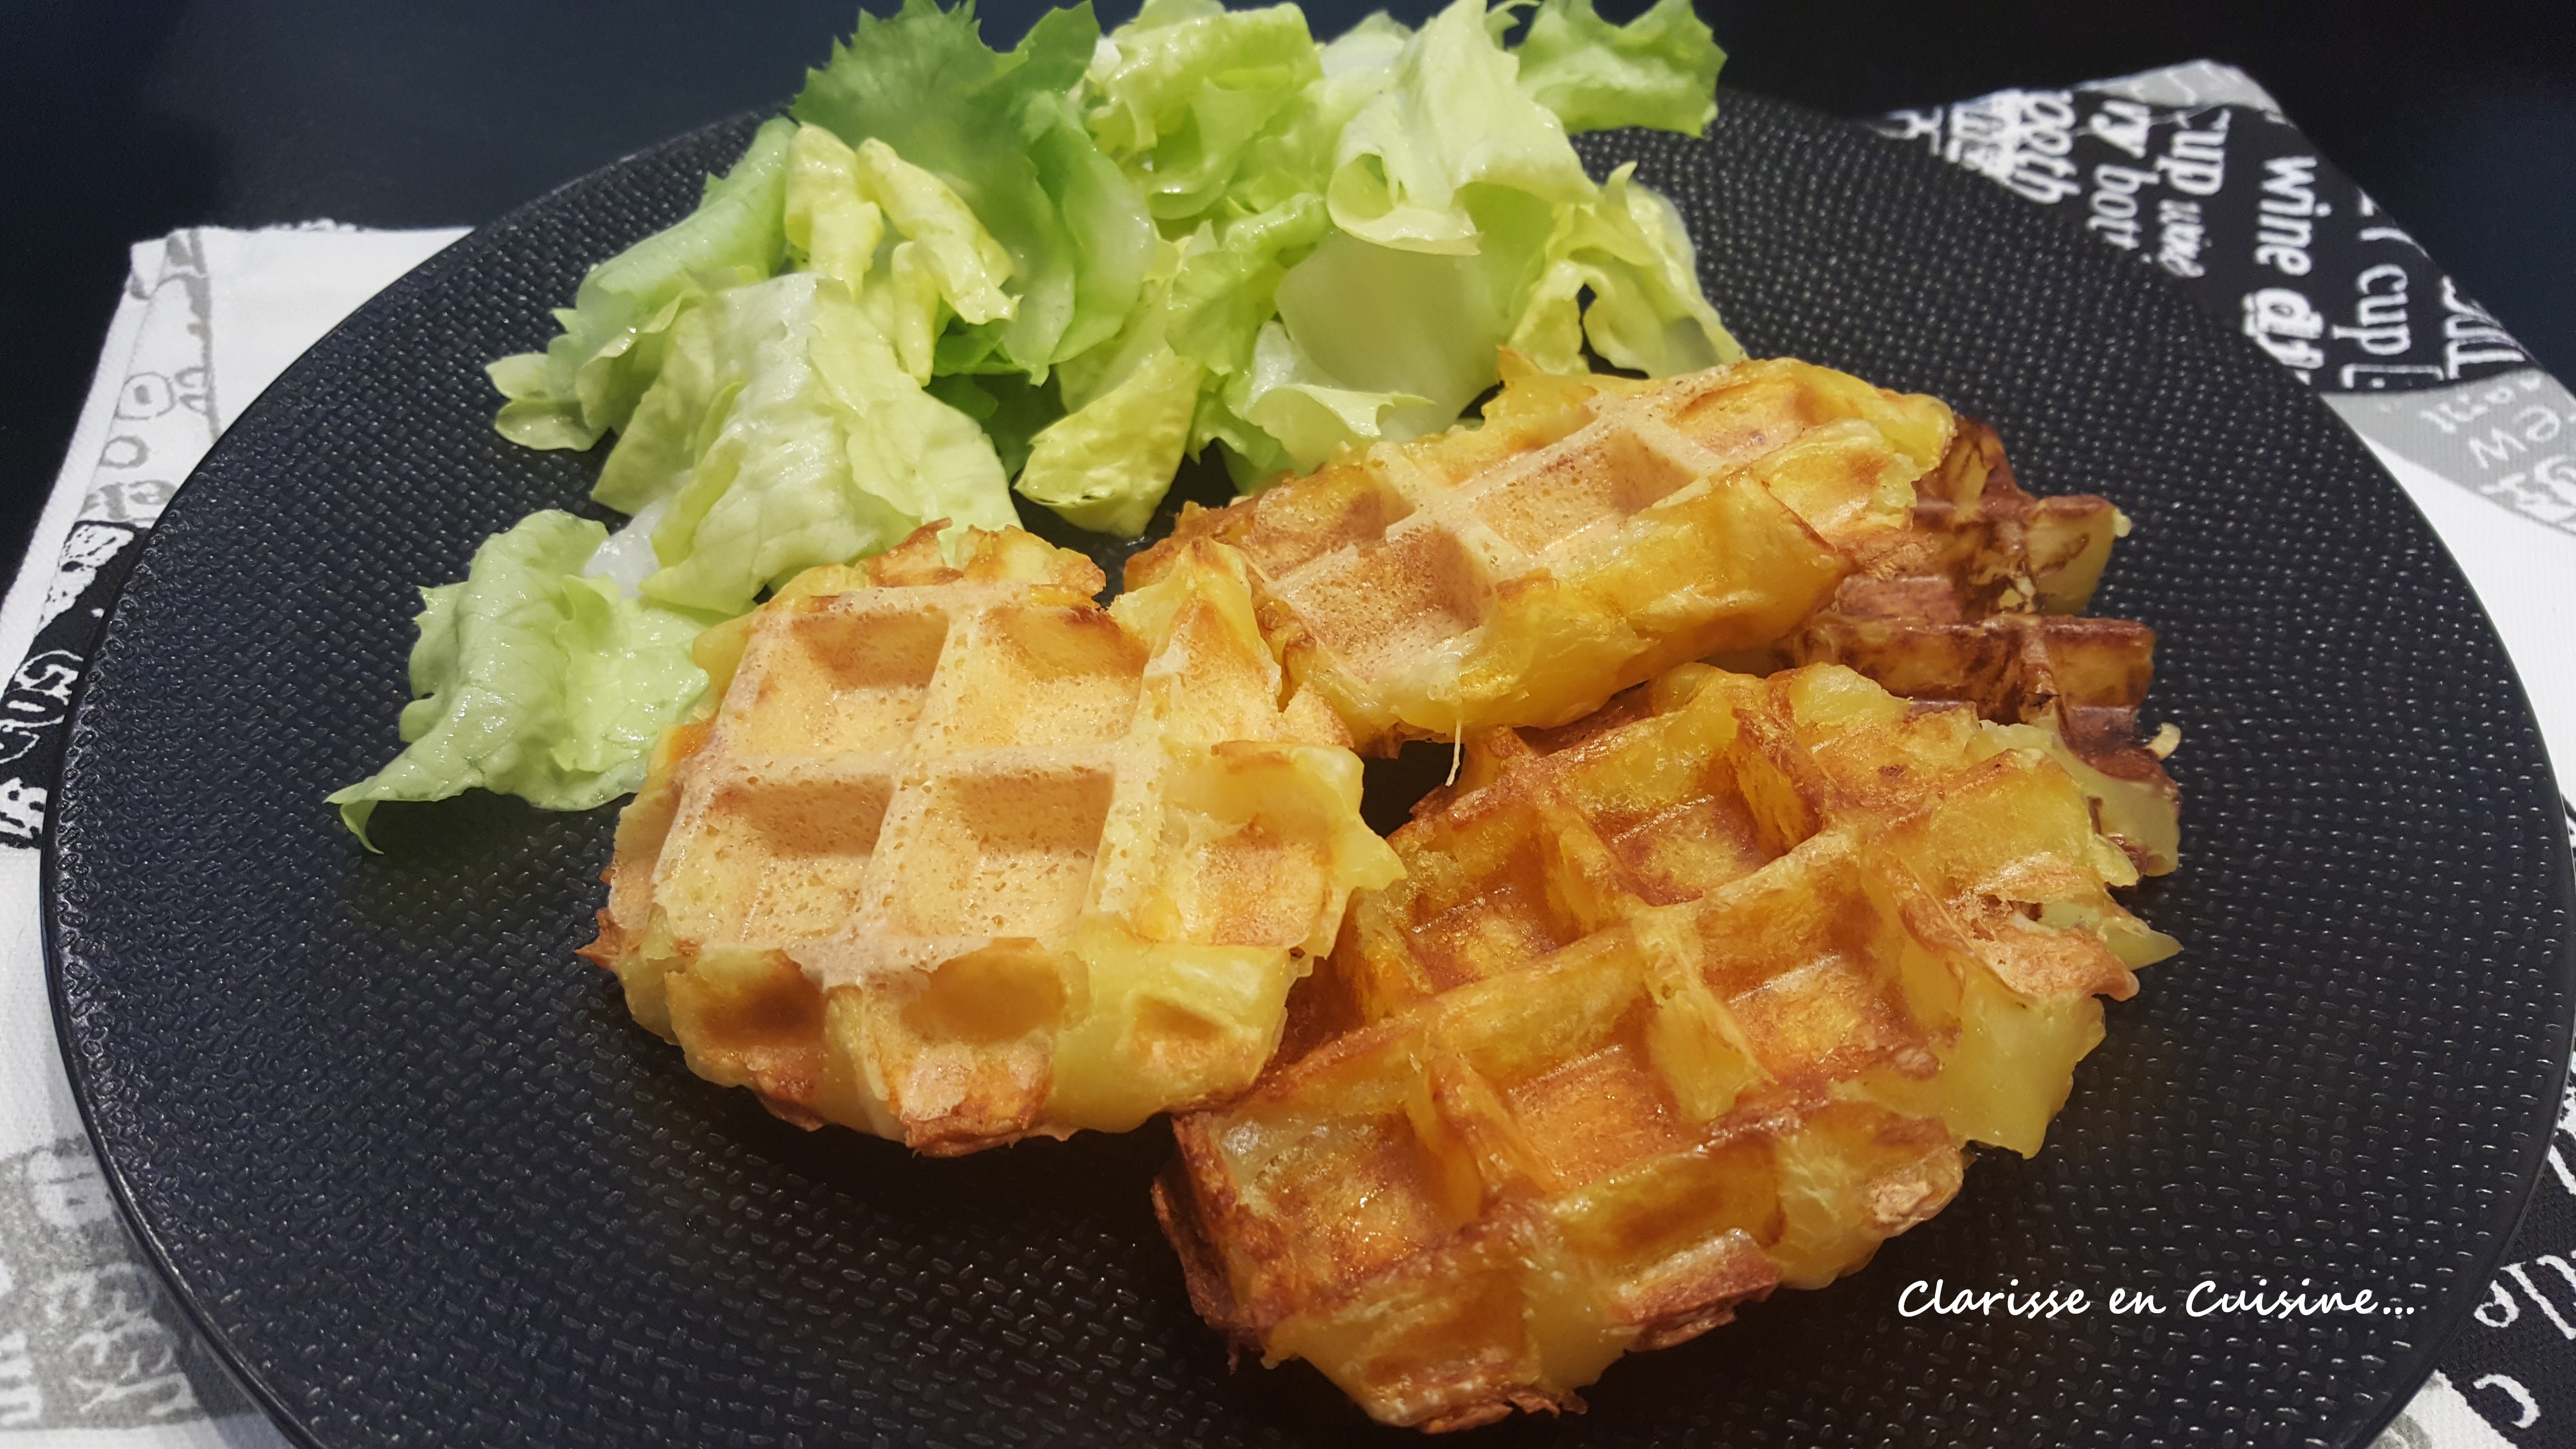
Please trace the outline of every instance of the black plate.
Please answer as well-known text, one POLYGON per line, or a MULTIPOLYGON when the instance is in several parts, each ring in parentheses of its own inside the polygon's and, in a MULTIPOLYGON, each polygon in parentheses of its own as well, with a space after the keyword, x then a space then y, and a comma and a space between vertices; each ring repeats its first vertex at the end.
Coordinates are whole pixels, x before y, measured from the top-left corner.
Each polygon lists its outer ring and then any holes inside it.
MULTIPOLYGON (((621 163, 478 232, 390 289, 301 360, 223 439, 158 527, 117 610, 74 722, 51 861, 51 938, 64 1047, 97 1144, 142 1237, 218 1346, 295 1435, 317 1444, 1344 1443, 1365 1423, 1310 1369, 1236 1371, 1192 1313, 1145 1196, 1170 1141, 1162 1128, 934 1163, 836 1129, 809 1136, 683 1071, 677 1052, 628 1021, 611 979, 568 955, 589 933, 613 812, 553 817, 487 796, 379 814, 384 857, 363 856, 319 798, 390 753, 418 581, 458 577, 476 540, 538 506, 579 506, 596 459, 516 450, 491 433, 484 360, 540 344, 585 263, 676 217, 747 138, 746 118, 621 163)), ((2481 1287, 2538 1169, 2569 1039, 2568 857, 2537 733, 2494 636, 2434 535, 2357 442, 2274 366, 2141 269, 1992 186, 1835 121, 1739 95, 1706 142, 1630 133, 1588 139, 1592 164, 1635 158, 1693 222, 1710 290, 1748 347, 1840 366, 1995 420, 2035 490, 2107 492, 2137 520, 2098 604, 2162 631, 2154 714, 2183 723, 2187 866, 2138 903, 2188 948, 2119 1008, 2038 1160, 1988 1153, 1953 1206, 1829 1291, 1782 1294, 1694 1344, 1615 1365, 1581 1417, 1479 1430, 1480 1443, 2359 1443, 2404 1400, 2481 1287), (1932 1278, 1960 1286, 2154 1290, 2164 1316, 1901 1317, 1899 1291, 1932 1278), (2370 1290, 2405 1314, 2187 1317, 2179 1300, 2202 1278, 2370 1290)))

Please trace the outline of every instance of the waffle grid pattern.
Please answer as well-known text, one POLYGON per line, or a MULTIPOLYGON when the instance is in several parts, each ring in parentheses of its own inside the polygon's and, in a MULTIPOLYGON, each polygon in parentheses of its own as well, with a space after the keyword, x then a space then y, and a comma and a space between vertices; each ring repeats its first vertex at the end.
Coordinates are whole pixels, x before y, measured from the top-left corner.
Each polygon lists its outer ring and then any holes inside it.
POLYGON ((2126 857, 2094 835, 2088 800, 2026 737, 1956 710, 1920 715, 1850 671, 1822 667, 1760 680, 1689 665, 1540 752, 1509 731, 1484 743, 1468 784, 1394 836, 1409 875, 1354 907, 1351 930, 1319 983, 1348 1028, 1267 1079, 1249 1100, 1180 1120, 1181 1163, 1157 1193, 1203 1309, 1266 1357, 1307 1356, 1384 1421, 1457 1429, 1521 1408, 1579 1407, 1575 1392, 1620 1352, 1693 1338, 1779 1284, 1816 1288, 1863 1264, 1881 1241, 1932 1216, 1958 1191, 1966 1140, 2035 1153, 2078 1059, 2102 1038, 2097 994, 2132 995, 2131 970, 2175 949, 2116 905, 2102 887, 2137 881, 2126 857))
POLYGON ((1358 818, 1360 765, 1316 711, 1281 712, 1279 673, 1251 629, 1249 594, 1222 557, 1202 553, 1110 611, 1092 602, 1098 569, 1023 533, 971 534, 952 569, 930 530, 862 568, 816 571, 700 651, 715 670, 739 647, 713 719, 674 730, 624 821, 595 959, 619 973, 637 1018, 679 1041, 702 1076, 752 1088, 791 1121, 844 1123, 944 1155, 1087 1127, 1125 1131, 1158 1109, 1216 1099, 1249 1084, 1276 1040, 1286 991, 1308 954, 1329 950, 1350 891, 1392 875, 1393 857, 1358 818))
POLYGON ((1213 538, 1239 548, 1255 571, 1266 634, 1294 679, 1330 702, 1364 749, 1388 749, 1405 738, 1458 738, 1500 726, 1560 726, 1680 662, 1714 652, 1769 647, 1826 599, 1849 565, 1843 543, 1902 524, 1913 481, 1942 458, 1954 421, 1937 399, 1899 396, 1824 369, 1786 360, 1757 362, 1659 384, 1515 375, 1479 430, 1375 447, 1216 513, 1184 514, 1171 545, 1138 557, 1128 582, 1148 581, 1192 539, 1213 538))

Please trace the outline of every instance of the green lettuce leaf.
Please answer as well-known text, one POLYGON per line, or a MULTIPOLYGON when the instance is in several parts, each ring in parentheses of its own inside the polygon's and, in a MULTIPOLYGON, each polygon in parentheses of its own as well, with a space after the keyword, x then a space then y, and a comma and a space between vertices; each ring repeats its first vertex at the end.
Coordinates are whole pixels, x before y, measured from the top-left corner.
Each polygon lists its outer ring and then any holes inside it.
POLYGON ((1183 221, 1199 218, 1223 194, 1253 148, 1309 85, 1321 79, 1320 54, 1300 9, 1292 4, 1230 12, 1215 0, 1149 0, 1136 20, 1116 30, 1096 49, 1082 92, 1089 132, 1144 194, 1155 217, 1183 221))
POLYGON ((1510 342, 1544 369, 1568 373, 1585 367, 1577 334, 1578 297, 1588 287, 1593 299, 1580 315, 1580 331, 1599 355, 1614 365, 1661 377, 1698 370, 1744 356, 1699 287, 1694 246, 1670 200, 1633 179, 1634 162, 1616 169, 1593 204, 1561 211, 1545 249, 1546 267, 1513 329, 1510 342))
POLYGON ((1284 328, 1273 322, 1261 330, 1253 369, 1229 393, 1232 411, 1275 441, 1292 466, 1302 472, 1320 465, 1343 447, 1362 447, 1381 439, 1413 436, 1439 426, 1440 404, 1416 394, 1347 387, 1312 361, 1284 328))
POLYGON ((1280 321, 1301 352, 1327 377, 1360 393, 1411 393, 1426 400, 1424 410, 1405 419, 1398 437, 1445 428, 1497 378, 1497 347, 1508 337, 1562 207, 1508 188, 1477 187, 1464 208, 1481 245, 1467 254, 1442 254, 1380 246, 1344 232, 1332 236, 1284 276, 1277 294, 1280 321))
POLYGON ((1662 0, 1624 27, 1600 18, 1591 0, 1541 0, 1517 53, 1519 88, 1556 115, 1570 133, 1639 125, 1699 136, 1716 114, 1714 90, 1725 56, 1689 0, 1662 0))
POLYGON ((1024 375, 1015 373, 987 374, 954 373, 934 376, 925 390, 979 423, 992 442, 1006 476, 1019 473, 1028 458, 1035 435, 1066 413, 1057 387, 1052 383, 1031 383, 1024 375))
POLYGON ((1498 379, 1498 352, 1525 308, 1562 208, 1508 187, 1470 187, 1462 200, 1478 237, 1478 250, 1461 255, 1384 247, 1335 230, 1280 276, 1275 289, 1276 321, 1261 329, 1254 369, 1231 380, 1218 408, 1203 409, 1200 427, 1237 449, 1245 426, 1266 433, 1277 443, 1281 457, 1250 458, 1235 471, 1239 480, 1283 467, 1312 469, 1339 448, 1442 430, 1498 379))
POLYGON ((1378 11, 1317 50, 1319 75, 1274 115, 1266 130, 1246 145, 1219 206, 1210 209, 1210 219, 1274 210, 1304 197, 1320 200, 1329 181, 1341 135, 1351 120, 1395 82, 1396 66, 1415 32, 1378 11))
POLYGON ((771 276, 780 264, 784 249, 783 202, 794 124, 782 118, 763 124, 745 154, 722 179, 711 180, 699 205, 688 217, 589 270, 578 290, 574 307, 555 313, 563 331, 541 352, 498 359, 486 371, 508 400, 495 418, 497 431, 526 447, 583 449, 594 445, 604 431, 622 427, 662 365, 662 340, 682 310, 710 284, 725 285, 771 276))
POLYGON ((881 551, 933 518, 992 530, 1016 523, 994 447, 972 418, 923 391, 869 313, 836 281, 809 273, 793 273, 710 297, 674 341, 674 356, 619 451, 652 443, 659 470, 603 470, 603 481, 620 485, 613 506, 638 508, 667 497, 668 510, 652 534, 661 568, 641 585, 645 595, 681 606, 732 615, 750 607, 761 592, 816 564, 848 562, 881 551))
MULTIPOLYGON (((1279 116, 1272 136, 1249 148, 1218 212, 1230 214, 1221 233, 1203 224, 1161 300, 1163 337, 1208 367, 1191 446, 1222 442, 1239 483, 1321 463, 1337 449, 1443 429, 1498 379, 1498 347, 1513 342, 1552 370, 1581 370, 1586 335, 1605 359, 1662 375, 1739 355, 1699 290, 1689 243, 1667 203, 1622 172, 1605 191, 1586 177, 1558 119, 1534 97, 1496 37, 1509 17, 1474 0, 1457 0, 1417 34, 1378 17, 1321 50, 1318 75, 1279 116), (1321 186, 1332 226, 1312 222, 1313 191, 1291 191, 1299 165, 1305 186, 1321 186), (1239 210, 1264 189, 1288 196, 1256 219, 1239 210)), ((1615 42, 1634 70, 1660 58, 1665 77, 1693 71, 1686 45, 1697 22, 1651 16, 1623 29, 1559 0, 1535 32, 1547 94, 1570 96, 1575 63, 1615 42)), ((1704 102, 1713 78, 1696 82, 1704 102)))
POLYGON ((711 418, 720 423, 740 385, 740 369, 720 357, 711 321, 722 309, 691 304, 665 335, 663 365, 618 435, 591 493, 594 501, 632 515, 669 496, 683 484, 702 444, 701 430, 711 418))
POLYGON ((1329 234, 1329 220, 1319 195, 1299 194, 1273 208, 1233 218, 1222 227, 1204 226, 1183 244, 1177 269, 1160 300, 1163 336, 1180 352, 1201 362, 1210 372, 1212 382, 1244 373, 1251 365, 1258 332, 1277 314, 1279 290, 1291 268, 1303 262, 1329 234))
POLYGON ((1113 387, 1037 434, 1016 487, 1021 494, 1050 508, 1076 526, 1131 539, 1141 536, 1172 482, 1191 430, 1204 368, 1165 345, 1132 369, 1113 387))
POLYGON ((1483 0, 1456 0, 1403 43, 1385 88, 1351 118, 1338 137, 1326 197, 1335 225, 1356 238, 1393 249, 1468 255, 1478 251, 1478 229, 1465 192, 1476 186, 1509 188, 1555 205, 1587 202, 1595 191, 1556 116, 1517 87, 1517 60, 1493 40, 1483 0))
POLYGON ((696 701, 706 680, 689 656, 689 644, 711 618, 629 596, 612 581, 581 577, 581 570, 608 535, 604 525, 557 511, 542 511, 482 544, 462 582, 425 589, 409 673, 416 698, 400 715, 405 750, 373 777, 328 796, 363 843, 372 811, 382 800, 438 800, 475 787, 519 796, 544 809, 588 809, 638 788, 652 740, 696 701))
POLYGON ((903 161, 884 142, 871 138, 853 150, 822 126, 804 125, 796 135, 785 202, 789 254, 806 270, 838 280, 860 301, 916 382, 927 382, 934 372, 936 339, 952 315, 972 325, 1010 318, 1016 306, 1001 285, 1013 270, 1011 258, 955 193, 930 173, 903 161))
POLYGON ((856 32, 808 82, 791 109, 797 119, 826 128, 854 147, 871 138, 883 141, 907 164, 926 169, 962 200, 1011 258, 1016 307, 1007 320, 994 320, 974 357, 983 370, 1017 369, 1041 380, 1049 367, 1116 334, 1138 297, 1156 236, 1143 196, 1087 132, 1070 93, 1093 59, 1100 33, 1088 2, 1042 16, 1013 52, 998 54, 982 43, 971 0, 945 11, 933 0, 909 0, 895 17, 860 16, 856 32))
POLYGON ((887 226, 883 209, 865 194, 855 152, 827 129, 800 124, 793 139, 784 198, 783 230, 791 265, 832 278, 855 291, 874 268, 887 226))
POLYGON ((1164 350, 1169 318, 1165 305, 1169 288, 1187 249, 1182 243, 1158 238, 1154 260, 1143 281, 1138 305, 1129 313, 1119 332, 1083 353, 1059 364, 1051 377, 1068 412, 1076 411, 1119 384, 1146 360, 1164 350))
POLYGON ((853 157, 863 194, 882 209, 895 234, 906 240, 895 248, 893 259, 899 266, 907 245, 914 248, 942 303, 969 325, 1012 317, 1016 307, 1002 285, 1012 275, 1013 259, 954 192, 929 171, 907 162, 882 141, 870 137, 857 147, 853 157))
POLYGON ((1157 431, 1133 433, 1114 470, 1105 458, 1109 440, 1092 429, 1147 405, 1135 393, 1057 440, 1061 450, 1080 436, 1083 482, 1073 482, 1066 473, 1041 470, 1035 483, 1024 476, 1017 490, 1082 527, 1101 527, 1085 519, 1134 516, 1140 528, 1167 487, 1181 453, 1198 454, 1211 440, 1224 443, 1230 468, 1247 478, 1267 478, 1293 462, 1274 439, 1235 411, 1255 362, 1256 340, 1277 311, 1276 292, 1287 271, 1329 233, 1329 224, 1320 197, 1303 194, 1270 211, 1233 217, 1222 229, 1206 221, 1180 242, 1165 242, 1141 303, 1119 336, 1058 367, 1062 401, 1080 414, 1148 368, 1160 368, 1149 389, 1160 401, 1150 411, 1159 422, 1178 415, 1187 423, 1184 443, 1175 448, 1157 431), (1147 488, 1137 470, 1145 457, 1160 458, 1164 476, 1147 488), (1186 374, 1197 392, 1195 399, 1164 390, 1186 374), (1126 500, 1123 512, 1103 506, 1110 494, 1126 500), (1114 487, 1100 481, 1112 470, 1124 480, 1114 487))
POLYGON ((1243 415, 1253 396, 1256 375, 1249 371, 1221 382, 1211 379, 1203 387, 1192 425, 1193 446, 1201 446, 1210 441, 1221 444, 1219 453, 1237 490, 1245 494, 1257 492, 1297 469, 1297 461, 1278 438, 1243 415))

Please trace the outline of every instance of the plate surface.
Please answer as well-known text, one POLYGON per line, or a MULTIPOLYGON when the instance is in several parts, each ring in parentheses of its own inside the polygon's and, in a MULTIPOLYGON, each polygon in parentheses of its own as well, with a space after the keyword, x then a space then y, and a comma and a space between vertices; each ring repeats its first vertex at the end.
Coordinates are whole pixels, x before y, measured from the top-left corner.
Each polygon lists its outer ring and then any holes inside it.
MULTIPOLYGON (((836 1129, 808 1135, 685 1073, 677 1051, 628 1021, 612 979, 568 954, 589 936, 614 811, 555 817, 489 797, 383 810, 370 858, 319 799, 391 752, 418 583, 459 577, 476 541, 536 507, 581 505, 597 458, 514 449, 491 432, 484 360, 542 344, 586 263, 679 216, 749 135, 744 118, 619 163, 474 234, 378 298, 302 360, 223 439, 160 523, 114 616, 73 725, 50 864, 50 940, 65 1053, 112 1181, 191 1310, 290 1432, 315 1444, 1335 1444, 1369 1426, 1307 1367, 1237 1370, 1192 1313, 1145 1193, 1170 1144, 1163 1127, 934 1163, 836 1129)), ((1803 355, 1995 420, 2033 492, 2102 491, 2136 519, 2096 606, 2161 631, 2153 717, 2182 723, 2186 866, 2136 903, 2187 947, 2118 1007, 2040 1158, 1987 1153, 1954 1205, 1831 1290, 1782 1294, 1696 1342, 1613 1366, 1583 1416, 1478 1430, 1478 1444, 2358 1443, 2406 1397, 2476 1296, 2539 1167, 2565 1059, 2572 973, 2567 851, 2536 731, 2488 624, 2425 524, 2349 433, 2277 369, 2147 272, 1998 189, 1844 124, 1734 94, 1707 141, 1625 132, 1583 141, 1596 170, 1630 158, 1690 219, 1710 292, 1751 351, 1803 355), (2201 1279, 2370 1291, 2408 1313, 2281 1318, 2181 1311, 2201 1279), (2097 1306, 2080 1317, 1901 1316, 1899 1293, 1917 1278, 1982 1289, 2083 1286, 2097 1306), (2113 1287, 2158 1294, 2162 1315, 2110 1315, 2098 1306, 2113 1287)))

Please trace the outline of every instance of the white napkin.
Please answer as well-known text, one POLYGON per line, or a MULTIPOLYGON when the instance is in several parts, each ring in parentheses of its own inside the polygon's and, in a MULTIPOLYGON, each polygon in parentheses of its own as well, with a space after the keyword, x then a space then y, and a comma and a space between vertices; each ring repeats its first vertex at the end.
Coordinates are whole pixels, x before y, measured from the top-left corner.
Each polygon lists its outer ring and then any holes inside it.
MULTIPOLYGON (((125 1235, 72 1103, 55 1038, 40 941, 38 851, 29 843, 0 839, 0 1431, 6 1449, 271 1449, 286 1442, 209 1353, 125 1235)), ((69 609, 102 607, 87 582, 128 552, 223 428, 292 361, 368 297, 462 234, 462 230, 371 232, 323 224, 253 233, 200 227, 132 248, 132 268, 69 450, 0 614, 0 660, 21 661, 41 628, 69 609)), ((67 697, 79 657, 28 660, 9 695, 6 723, 42 727, 54 721, 27 718, 36 703, 67 697)), ((45 804, 42 787, 21 786, 0 797, 0 815, 29 835, 45 804)))

